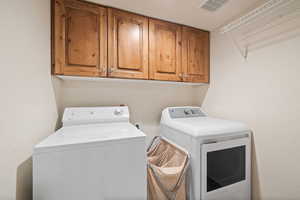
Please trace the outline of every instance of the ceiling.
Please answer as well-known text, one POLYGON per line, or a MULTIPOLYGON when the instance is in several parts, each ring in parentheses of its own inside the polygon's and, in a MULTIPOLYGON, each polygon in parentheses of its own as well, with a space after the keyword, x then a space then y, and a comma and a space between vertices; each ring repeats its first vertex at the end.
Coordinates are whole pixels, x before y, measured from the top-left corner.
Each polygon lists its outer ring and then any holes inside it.
POLYGON ((195 27, 202 29, 211 31, 219 27, 244 14, 251 9, 267 1, 268 0, 230 0, 218 10, 214 12, 210 12, 200 8, 200 4, 202 0, 89 0, 89 1, 113 7, 119 8, 141 14, 170 21, 195 27))

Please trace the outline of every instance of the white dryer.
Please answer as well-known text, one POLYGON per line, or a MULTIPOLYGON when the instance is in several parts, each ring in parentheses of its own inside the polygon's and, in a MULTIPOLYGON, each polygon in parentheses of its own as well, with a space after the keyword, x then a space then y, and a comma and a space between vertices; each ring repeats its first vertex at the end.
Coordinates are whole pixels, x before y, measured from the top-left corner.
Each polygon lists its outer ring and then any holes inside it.
POLYGON ((191 167, 188 173, 190 186, 189 199, 196 200, 251 200, 251 130, 244 124, 240 122, 220 119, 210 117, 203 113, 199 107, 171 107, 163 110, 161 120, 161 135, 184 148, 190 153, 191 159, 191 167))
POLYGON ((34 147, 33 162, 33 200, 98 200, 111 199, 115 200, 128 199, 146 200, 147 189, 146 182, 146 153, 145 134, 129 123, 129 114, 128 107, 97 107, 93 108, 67 108, 64 113, 63 118, 63 127, 38 144, 34 147))

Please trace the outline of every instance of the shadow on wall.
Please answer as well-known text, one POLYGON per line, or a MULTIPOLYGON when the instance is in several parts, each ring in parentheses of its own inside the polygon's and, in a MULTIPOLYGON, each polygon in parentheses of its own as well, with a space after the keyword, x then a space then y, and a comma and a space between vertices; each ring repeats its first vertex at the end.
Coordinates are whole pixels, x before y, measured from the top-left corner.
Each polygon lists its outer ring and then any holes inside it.
MULTIPOLYGON (((32 157, 29 157, 28 159, 23 162, 17 167, 16 176, 16 200, 32 200, 33 196, 32 191, 32 157)), ((60 107, 61 95, 60 93, 61 81, 54 77, 53 79, 52 77, 52 87, 54 94, 56 104, 57 112, 57 113, 61 113, 60 107)), ((54 129, 58 129, 60 125, 60 118, 58 115, 57 118, 53 125, 54 131, 54 129)), ((43 139, 42 137, 37 140, 37 141, 43 139)))
POLYGON ((256 148, 254 140, 253 133, 252 134, 252 140, 251 138, 252 144, 252 200, 261 200, 261 189, 259 177, 258 167, 257 163, 256 148))
POLYGON ((61 88, 62 86, 62 80, 61 80, 54 76, 52 76, 52 86, 54 93, 56 104, 56 105, 58 116, 55 127, 55 131, 56 130, 61 127, 61 121, 63 109, 61 104, 62 100, 61 98, 62 98, 61 88))
POLYGON ((16 182, 16 200, 32 200, 32 157, 30 157, 19 165, 17 169, 16 182))

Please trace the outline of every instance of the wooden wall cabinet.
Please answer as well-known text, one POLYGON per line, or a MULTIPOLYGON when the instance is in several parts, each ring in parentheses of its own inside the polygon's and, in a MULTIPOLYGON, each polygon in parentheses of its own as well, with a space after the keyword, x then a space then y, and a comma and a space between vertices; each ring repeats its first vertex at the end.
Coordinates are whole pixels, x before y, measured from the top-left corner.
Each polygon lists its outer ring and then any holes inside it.
POLYGON ((196 82, 209 83, 209 34, 208 32, 188 27, 183 27, 182 32, 183 37, 182 46, 183 51, 182 52, 182 60, 183 82, 196 82))
POLYGON ((53 74, 62 75, 121 78, 143 79, 184 82, 205 83, 209 83, 209 32, 135 14, 117 9, 111 8, 77 0, 53 0, 52 19, 52 52, 53 74))
POLYGON ((117 9, 109 8, 108 11, 108 22, 109 32, 108 43, 109 47, 108 49, 109 53, 108 58, 108 67, 109 77, 128 78, 144 79, 148 79, 148 18, 143 16, 138 15, 122 11, 117 9))
POLYGON ((54 38, 53 36, 54 70, 54 74, 87 76, 106 76, 107 72, 107 9, 103 7, 74 0, 54 0, 54 38))
POLYGON ((149 61, 150 65, 149 69, 150 73, 150 79, 158 80, 177 81, 181 81, 181 48, 181 26, 173 23, 165 22, 160 20, 150 19, 149 24, 149 61))

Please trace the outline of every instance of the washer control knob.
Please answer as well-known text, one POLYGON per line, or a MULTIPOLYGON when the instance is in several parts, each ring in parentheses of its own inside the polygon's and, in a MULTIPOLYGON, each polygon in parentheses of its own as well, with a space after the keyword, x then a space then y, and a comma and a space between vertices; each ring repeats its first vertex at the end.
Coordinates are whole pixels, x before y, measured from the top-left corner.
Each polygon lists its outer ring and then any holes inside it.
POLYGON ((187 115, 191 114, 191 111, 187 109, 185 109, 184 112, 185 115, 187 115))
POLYGON ((122 115, 123 111, 120 109, 116 109, 114 112, 115 115, 122 115))

